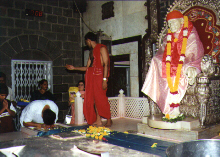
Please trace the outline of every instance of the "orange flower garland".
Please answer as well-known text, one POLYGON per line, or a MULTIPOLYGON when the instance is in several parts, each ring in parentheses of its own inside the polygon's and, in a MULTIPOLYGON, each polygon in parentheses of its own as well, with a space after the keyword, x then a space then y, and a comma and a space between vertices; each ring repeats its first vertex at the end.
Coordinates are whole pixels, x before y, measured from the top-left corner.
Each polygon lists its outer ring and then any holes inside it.
MULTIPOLYGON (((181 71, 183 63, 185 58, 185 54, 187 42, 188 26, 188 17, 186 16, 184 16, 184 22, 183 39, 181 53, 177 69, 175 81, 174 86, 170 75, 171 57, 171 38, 172 38, 170 29, 168 29, 167 45, 167 49, 166 66, 166 73, 167 77, 168 85, 170 89, 170 93, 173 94, 178 94, 179 78, 180 80, 181 71)), ((174 39, 174 43, 175 42, 179 39, 174 39)))

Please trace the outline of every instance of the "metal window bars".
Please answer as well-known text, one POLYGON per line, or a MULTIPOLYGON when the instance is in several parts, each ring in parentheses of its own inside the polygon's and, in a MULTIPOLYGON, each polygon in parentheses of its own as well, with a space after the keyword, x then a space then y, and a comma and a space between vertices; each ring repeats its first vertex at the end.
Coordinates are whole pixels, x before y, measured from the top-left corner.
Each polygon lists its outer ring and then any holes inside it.
POLYGON ((42 79, 46 79, 48 82, 48 88, 53 94, 53 76, 52 65, 52 61, 43 61, 25 60, 12 60, 11 63, 12 79, 12 83, 13 99, 16 101, 23 99, 30 100, 31 96, 31 94, 33 91, 38 89, 38 82, 42 79))

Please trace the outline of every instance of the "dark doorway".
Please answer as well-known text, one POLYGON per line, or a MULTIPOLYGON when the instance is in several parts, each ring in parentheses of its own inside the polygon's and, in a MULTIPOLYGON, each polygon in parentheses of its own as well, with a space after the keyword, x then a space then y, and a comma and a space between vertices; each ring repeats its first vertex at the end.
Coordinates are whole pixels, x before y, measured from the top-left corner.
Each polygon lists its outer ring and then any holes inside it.
POLYGON ((110 64, 111 68, 110 75, 109 79, 108 84, 107 96, 110 97, 114 97, 118 95, 119 95, 119 90, 122 89, 124 90, 124 94, 126 95, 131 92, 129 91, 127 91, 128 81, 130 77, 131 76, 127 77, 127 74, 126 69, 127 71, 129 67, 127 65, 125 66, 122 64, 117 65, 114 63, 129 61, 130 56, 131 55, 128 54, 124 55, 110 56, 110 64))

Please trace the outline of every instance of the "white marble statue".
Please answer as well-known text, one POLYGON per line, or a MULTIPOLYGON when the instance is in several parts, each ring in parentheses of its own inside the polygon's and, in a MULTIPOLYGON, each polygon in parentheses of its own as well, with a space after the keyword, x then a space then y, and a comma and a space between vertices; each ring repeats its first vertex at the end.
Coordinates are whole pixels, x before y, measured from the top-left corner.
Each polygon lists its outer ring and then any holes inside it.
POLYGON ((195 82, 196 75, 200 72, 201 68, 200 67, 201 60, 204 55, 204 51, 203 46, 200 40, 196 30, 188 19, 188 18, 178 11, 174 10, 167 15, 167 19, 169 28, 167 35, 164 40, 163 44, 151 61, 151 65, 142 88, 142 92, 149 96, 159 107, 162 113, 169 119, 178 117, 180 114, 179 108, 179 104, 185 94, 188 84, 192 86, 195 82))

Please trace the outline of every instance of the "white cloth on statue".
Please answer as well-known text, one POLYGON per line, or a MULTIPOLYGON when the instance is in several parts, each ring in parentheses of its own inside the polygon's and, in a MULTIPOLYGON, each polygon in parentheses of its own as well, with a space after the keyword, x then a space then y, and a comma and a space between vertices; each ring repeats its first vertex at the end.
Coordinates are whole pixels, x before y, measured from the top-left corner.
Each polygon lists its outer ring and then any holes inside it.
POLYGON ((29 122, 44 123, 43 120, 42 115, 42 111, 45 106, 45 105, 49 105, 50 108, 56 115, 55 123, 57 121, 58 117, 58 108, 57 106, 53 101, 49 100, 36 100, 34 101, 33 101, 24 108, 21 115, 20 119, 20 123, 23 128, 23 122, 29 122))
MULTIPOLYGON (((170 90, 168 86, 167 79, 162 77, 162 63, 164 50, 166 46, 166 42, 167 38, 166 36, 162 46, 158 51, 156 55, 152 58, 151 64, 144 83, 142 88, 142 92, 149 96, 159 107, 161 111, 165 114, 169 113, 171 109, 169 103, 170 105, 170 99, 168 98, 172 97, 172 94, 170 94, 170 90)), ((192 31, 188 38, 187 43, 185 55, 185 59, 181 72, 181 77, 179 82, 178 95, 178 99, 176 100, 179 104, 185 94, 187 88, 188 82, 186 74, 185 76, 185 71, 186 71, 188 67, 194 67, 197 69, 197 73, 199 73, 201 69, 200 66, 201 60, 204 55, 204 51, 203 46, 201 42, 197 33, 196 29, 193 27, 192 31)), ((172 81, 174 84, 175 77, 172 77, 172 81)))

